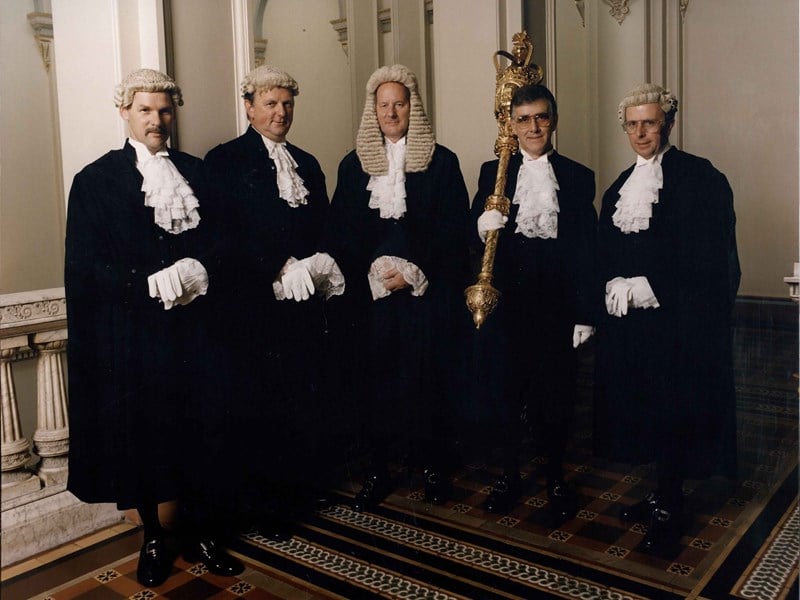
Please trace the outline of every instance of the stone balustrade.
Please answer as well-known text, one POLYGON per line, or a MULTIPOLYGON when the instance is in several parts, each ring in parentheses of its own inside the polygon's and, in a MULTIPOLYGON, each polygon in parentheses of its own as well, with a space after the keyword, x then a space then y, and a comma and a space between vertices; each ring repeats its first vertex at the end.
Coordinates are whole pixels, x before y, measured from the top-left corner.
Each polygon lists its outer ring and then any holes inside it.
POLYGON ((2 521, 2 567, 62 544, 120 520, 123 515, 112 505, 86 505, 66 491, 69 445, 68 401, 66 387, 65 354, 68 341, 66 304, 63 287, 29 292, 0 295, 0 432, 2 521), (18 397, 14 367, 24 361, 35 361, 36 398, 18 397), (36 414, 36 428, 32 431, 26 431, 21 414, 36 414))

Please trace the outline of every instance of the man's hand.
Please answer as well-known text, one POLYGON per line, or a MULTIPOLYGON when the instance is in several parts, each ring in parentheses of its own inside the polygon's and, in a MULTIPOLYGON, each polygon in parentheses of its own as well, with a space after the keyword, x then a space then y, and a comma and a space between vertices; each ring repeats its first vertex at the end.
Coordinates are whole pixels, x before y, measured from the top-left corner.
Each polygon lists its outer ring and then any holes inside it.
POLYGON ((314 283, 307 267, 302 261, 298 261, 291 264, 288 268, 287 272, 282 276, 281 281, 284 289, 284 293, 287 299, 293 299, 298 302, 307 300, 314 294, 315 290, 314 283))
POLYGON ((391 292, 405 288, 409 286, 407 281, 399 270, 395 268, 391 268, 384 273, 383 278, 383 284, 386 289, 391 292))
POLYGON ((595 328, 588 325, 577 324, 574 326, 573 337, 573 348, 578 348, 582 344, 586 342, 595 332, 595 328))
POLYGON ((629 303, 633 300, 631 285, 625 278, 617 277, 606 283, 606 292, 605 301, 608 314, 618 317, 627 315, 629 303))
POLYGON ((485 243, 487 235, 489 231, 497 230, 503 228, 508 220, 508 217, 503 215, 498 209, 491 209, 481 214, 477 221, 477 228, 480 239, 485 243))

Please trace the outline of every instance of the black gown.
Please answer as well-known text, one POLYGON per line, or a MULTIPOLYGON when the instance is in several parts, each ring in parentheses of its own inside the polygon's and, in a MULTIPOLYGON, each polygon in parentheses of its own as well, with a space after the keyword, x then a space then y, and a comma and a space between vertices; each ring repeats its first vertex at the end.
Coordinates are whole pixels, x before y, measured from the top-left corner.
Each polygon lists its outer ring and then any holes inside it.
POLYGON ((205 158, 209 186, 225 207, 225 238, 230 267, 225 274, 224 295, 216 297, 216 324, 215 335, 220 351, 216 368, 222 373, 215 385, 229 406, 228 466, 234 501, 259 511, 267 489, 277 484, 303 485, 317 459, 317 435, 325 425, 326 398, 320 396, 320 355, 324 325, 322 301, 316 296, 304 302, 276 299, 272 285, 290 256, 300 260, 315 253, 329 205, 324 175, 316 158, 288 142, 286 148, 298 164, 296 171, 309 192, 306 203, 292 208, 279 194, 276 169, 260 134, 251 126, 243 135, 210 150, 205 158))
POLYGON ((458 359, 467 311, 462 297, 468 274, 468 251, 467 240, 468 196, 456 155, 438 144, 426 172, 406 174, 406 214, 400 219, 381 219, 378 210, 369 208, 370 191, 366 190, 370 176, 363 171, 355 151, 349 154, 340 162, 337 187, 332 200, 330 221, 323 246, 332 255, 344 272, 347 287, 344 296, 338 300, 337 322, 341 333, 349 341, 347 353, 340 358, 341 370, 351 385, 358 422, 368 428, 367 441, 376 450, 409 449, 412 460, 437 460, 442 457, 419 456, 441 451, 431 449, 432 439, 451 418, 463 363, 458 359), (412 296, 410 287, 373 302, 366 273, 374 260, 383 255, 401 257, 420 267, 430 284, 423 296, 412 296))
POLYGON ((216 211, 207 197, 201 159, 171 149, 168 156, 189 183, 200 202, 198 227, 174 235, 155 225, 152 207, 146 207, 134 148, 126 143, 125 147, 108 153, 76 174, 69 196, 66 241, 65 285, 68 310, 68 344, 70 443, 68 489, 85 502, 116 502, 121 509, 175 499, 186 477, 186 467, 199 453, 196 427, 206 399, 200 381, 200 357, 211 348, 202 316, 208 300, 203 295, 187 306, 176 306, 166 312, 157 300, 149 297, 147 277, 185 257, 195 258, 205 266, 212 281, 222 264, 215 251, 216 211))
POLYGON ((600 455, 624 462, 643 463, 655 460, 677 478, 704 477, 713 474, 736 476, 736 427, 731 345, 732 308, 741 275, 736 246, 733 195, 726 178, 706 160, 671 147, 662 157, 663 185, 647 230, 624 235, 612 222, 619 190, 632 172, 633 166, 621 174, 604 195, 598 234, 598 265, 602 289, 598 289, 598 304, 602 306, 605 282, 616 277, 646 276, 661 307, 654 309, 632 309, 622 318, 611 316, 603 309, 597 336, 595 415, 595 450, 600 455))
MULTIPOLYGON (((597 216, 593 204, 595 188, 593 171, 554 151, 548 158, 558 182, 558 234, 552 239, 529 238, 515 230, 519 205, 512 203, 523 158, 519 152, 510 158, 504 193, 512 202, 509 218, 498 239, 493 284, 502 294, 499 304, 480 329, 474 333, 474 361, 476 409, 489 420, 481 420, 483 441, 503 449, 505 468, 512 469, 517 460, 520 442, 524 434, 520 427, 520 413, 524 411, 538 448, 552 459, 548 467, 551 479, 561 477, 561 461, 567 441, 568 423, 572 415, 575 393, 576 350, 571 346, 575 324, 591 325, 595 324, 595 249, 597 216)), ((498 163, 497 159, 483 164, 480 174, 479 188, 472 205, 472 221, 474 225, 483 212, 485 199, 493 193, 498 163)), ((484 247, 473 225, 472 246, 477 255, 482 256, 484 247)))

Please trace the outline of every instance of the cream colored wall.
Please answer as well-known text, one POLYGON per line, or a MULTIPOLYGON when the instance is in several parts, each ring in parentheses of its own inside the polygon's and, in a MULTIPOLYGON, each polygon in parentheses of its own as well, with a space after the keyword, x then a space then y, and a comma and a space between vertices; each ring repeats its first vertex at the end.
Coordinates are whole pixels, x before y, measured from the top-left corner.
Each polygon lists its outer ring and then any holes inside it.
POLYGON ((303 0, 303 10, 298 10, 298 3, 292 0, 268 0, 264 15, 263 30, 268 43, 264 62, 286 70, 297 80, 301 93, 296 99, 294 121, 287 140, 313 154, 319 161, 326 175, 328 193, 331 197, 335 188, 338 165, 345 154, 354 148, 349 69, 347 57, 330 23, 339 17, 338 0, 303 0))
MULTIPOLYGON (((674 140, 683 150, 708 157, 729 176, 736 198, 739 243, 744 275, 740 294, 787 297, 782 279, 798 256, 798 4, 793 0, 774 0, 756 10, 749 0, 690 2, 683 25, 677 15, 678 4, 669 0, 632 3, 624 24, 617 24, 603 3, 587 2, 585 29, 571 0, 546 0, 555 20, 547 56, 555 67, 545 76, 558 95, 561 113, 557 148, 595 169, 600 193, 634 157, 616 121, 616 105, 623 92, 644 79, 657 78, 678 91, 682 104, 674 140)), ((63 256, 63 209, 57 199, 58 179, 50 130, 54 121, 46 101, 48 85, 25 15, 33 2, 7 0, 0 4, 0 104, 1 161, 0 288, 12 292, 60 285, 63 256)), ((76 171, 125 139, 124 126, 111 102, 111 91, 124 72, 139 66, 158 66, 164 57, 157 41, 160 0, 53 0, 63 178, 67 190, 76 171)), ((267 60, 287 69, 298 79, 302 90, 290 139, 319 157, 332 193, 338 161, 352 146, 365 81, 378 62, 380 38, 374 31, 376 1, 346 0, 348 16, 361 16, 349 58, 343 51, 329 22, 340 16, 337 0, 305 0, 302 12, 292 0, 269 0, 262 23, 268 43, 267 60)), ((491 58, 521 27, 521 2, 510 0, 433 0, 434 20, 425 68, 433 98, 437 138, 459 155, 469 190, 475 190, 480 163, 491 158, 496 131, 492 110, 495 73, 491 58)), ((242 67, 230 49, 237 41, 228 11, 243 7, 243 0, 193 2, 174 0, 179 16, 176 63, 187 95, 186 113, 179 111, 181 147, 197 154, 238 133, 234 95, 242 67)), ((381 52, 414 58, 399 34, 381 52)), ((414 18, 401 20, 413 28, 414 18)), ((396 0, 381 2, 394 8, 396 0)))
POLYGON ((625 167, 636 158, 617 122, 617 104, 626 91, 643 81, 652 80, 676 91, 681 103, 671 141, 684 151, 709 158, 728 177, 734 192, 738 221, 737 234, 743 273, 740 295, 787 297, 787 289, 781 278, 792 273, 792 264, 798 257, 798 5, 795 0, 778 0, 756 10, 749 0, 727 0, 723 2, 690 2, 682 25, 677 4, 668 0, 633 5, 622 24, 618 24, 601 3, 586 3, 586 28, 582 27, 572 0, 556 0, 556 93, 561 113, 558 138, 558 151, 583 162, 595 170, 599 197, 625 167))
POLYGON ((479 0, 434 0, 434 36, 433 59, 436 76, 435 89, 436 120, 435 127, 437 141, 451 149, 458 155, 471 199, 477 190, 477 182, 481 163, 495 158, 493 151, 497 128, 494 116, 494 94, 496 74, 492 57, 497 50, 510 48, 512 35, 522 28, 521 3, 479 0))
POLYGON ((743 275, 741 289, 747 295, 786 296, 786 287, 781 278, 791 275, 793 262, 798 260, 798 44, 798 4, 796 0, 775 0, 758 8, 748 0, 727 0, 723 2, 692 2, 686 21, 686 62, 682 112, 684 127, 684 150, 710 158, 727 176, 734 191, 738 224, 737 231, 743 275))
POLYGON ((202 158, 213 146, 238 136, 240 127, 237 121, 236 104, 240 101, 238 93, 239 82, 234 69, 234 47, 231 3, 217 0, 171 0, 173 47, 173 74, 184 94, 184 106, 179 109, 176 140, 178 149, 202 158))
POLYGON ((4 0, 0 5, 0 138, 0 294, 36 289, 63 286, 63 266, 64 206, 59 195, 55 135, 50 85, 45 67, 26 15, 35 9, 32 0, 4 0))

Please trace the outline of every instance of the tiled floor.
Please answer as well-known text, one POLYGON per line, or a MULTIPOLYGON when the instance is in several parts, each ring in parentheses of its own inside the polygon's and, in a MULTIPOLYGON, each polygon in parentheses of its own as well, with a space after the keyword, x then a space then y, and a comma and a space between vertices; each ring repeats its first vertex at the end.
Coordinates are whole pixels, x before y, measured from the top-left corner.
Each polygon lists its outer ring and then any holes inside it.
MULTIPOLYGON (((389 597, 494 598, 571 597, 583 590, 585 598, 754 598, 768 600, 797 596, 797 563, 800 529, 797 505, 798 415, 796 368, 798 356, 796 330, 763 332, 742 327, 736 331, 737 394, 741 473, 740 481, 714 480, 688 483, 684 491, 693 516, 678 547, 666 555, 652 556, 636 551, 645 529, 641 524, 624 525, 616 518, 620 507, 641 498, 652 483, 652 469, 599 462, 590 456, 591 408, 587 397, 579 408, 567 463, 568 478, 580 493, 579 517, 553 529, 548 522, 540 458, 533 452, 524 466, 527 485, 521 504, 507 517, 485 513, 481 504, 496 471, 477 458, 456 472, 453 498, 443 506, 432 506, 421 500, 421 477, 398 466, 396 470, 398 488, 374 513, 354 513, 347 502, 359 482, 344 480, 336 491, 338 502, 328 510, 308 515, 290 542, 275 543, 253 534, 234 541, 233 550, 247 562, 243 576, 221 580, 179 559, 168 583, 153 591, 141 589, 133 575, 142 533, 124 524, 1 571, 3 600, 39 598, 226 598, 335 598, 389 597)), ((581 382, 588 391, 591 380, 581 382)))

